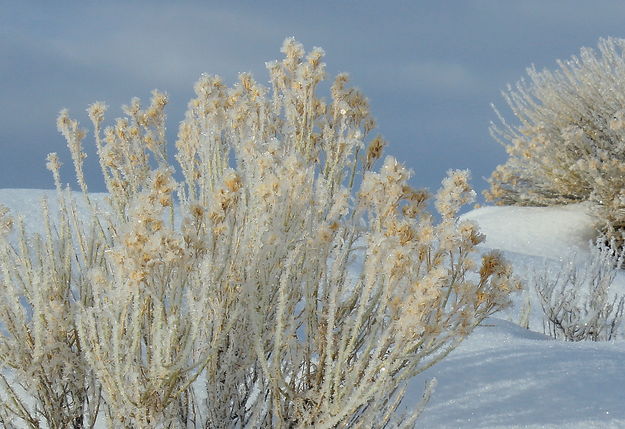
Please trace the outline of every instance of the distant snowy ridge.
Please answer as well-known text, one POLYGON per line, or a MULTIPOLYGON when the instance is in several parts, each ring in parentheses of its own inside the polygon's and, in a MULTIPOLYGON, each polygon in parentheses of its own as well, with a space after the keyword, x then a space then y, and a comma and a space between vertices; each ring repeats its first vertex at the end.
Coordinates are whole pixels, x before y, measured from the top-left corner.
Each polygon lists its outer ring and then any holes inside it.
MULTIPOLYGON (((489 206, 476 209, 462 215, 460 219, 478 222, 481 232, 486 235, 484 247, 527 255, 560 259, 572 251, 587 251, 588 243, 597 236, 597 220, 590 214, 588 205, 581 204, 553 207, 516 207, 512 206, 498 207, 489 206)), ((0 203, 10 209, 13 216, 18 215, 24 216, 26 224, 31 227, 33 232, 40 232, 41 218, 41 201, 46 197, 52 211, 56 210, 56 190, 26 189, 0 189, 0 203)), ((81 193, 73 191, 79 210, 86 210, 81 193)), ((90 194, 95 201, 102 202, 107 194, 90 194)))
MULTIPOLYGON (((0 189, 0 205, 7 207, 10 211, 10 215, 15 219, 23 218, 26 226, 26 232, 44 234, 44 224, 42 214, 42 201, 45 199, 48 203, 50 213, 53 219, 55 213, 58 209, 57 195, 57 191, 53 189, 0 189)), ((78 210, 83 219, 88 218, 89 210, 81 192, 72 191, 78 210)), ((95 203, 103 207, 103 203, 107 194, 103 193, 91 193, 90 198, 95 203)))

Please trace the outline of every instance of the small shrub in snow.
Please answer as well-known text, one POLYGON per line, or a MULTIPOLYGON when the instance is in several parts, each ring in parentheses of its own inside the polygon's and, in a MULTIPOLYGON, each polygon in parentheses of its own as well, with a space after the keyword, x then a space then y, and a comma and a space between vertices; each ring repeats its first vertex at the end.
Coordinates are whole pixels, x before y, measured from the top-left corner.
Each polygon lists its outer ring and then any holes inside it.
POLYGON ((575 341, 589 340, 596 341, 608 341, 614 339, 621 326, 625 301, 623 296, 610 296, 610 286, 623 263, 623 254, 617 254, 613 246, 609 246, 600 240, 592 249, 590 260, 580 267, 572 258, 562 263, 560 271, 553 277, 547 269, 535 274, 534 283, 545 316, 544 331, 554 338, 575 341))
POLYGON ((509 86, 504 96, 518 122, 510 125, 500 114, 501 126, 491 125, 491 134, 506 147, 509 157, 506 163, 498 167, 489 179, 491 186, 485 197, 501 204, 528 205, 549 205, 591 201, 597 214, 605 223, 607 235, 622 239, 614 232, 625 229, 625 40, 610 38, 599 40, 598 52, 587 48, 582 49, 579 56, 566 61, 558 61, 559 69, 538 71, 534 67, 527 70, 529 81, 522 80, 513 87, 509 86))
POLYGON ((508 304, 508 294, 518 286, 501 255, 490 252, 477 267, 472 256, 482 239, 474 223, 457 221, 456 211, 474 198, 466 172, 452 171, 435 199, 442 219, 438 224, 424 210, 428 194, 408 186, 410 172, 391 156, 386 158, 378 172, 373 169, 385 142, 368 136, 374 126, 365 97, 347 85, 347 75, 339 74, 331 87, 331 101, 318 98, 315 87, 326 77, 322 51, 316 48, 306 56, 302 46, 289 38, 282 47, 286 59, 269 64, 272 89, 263 88, 247 73, 230 89, 216 76, 202 76, 179 131, 176 157, 184 179, 177 184, 165 148, 165 95, 155 92, 150 106, 144 109, 136 98, 113 126, 103 129, 104 105, 98 102, 89 108, 97 149, 108 192, 108 207, 97 207, 84 182, 82 141, 86 133, 62 111, 57 124, 68 142, 80 188, 93 215, 83 220, 76 213, 73 200, 61 188, 58 159, 53 154, 48 161, 58 189, 60 212, 46 213, 47 235, 31 237, 22 232, 15 247, 5 232, 12 225, 4 212, 1 219, 0 358, 5 399, 2 404, 4 424, 16 417, 30 427, 79 428, 101 419, 112 427, 154 428, 385 427, 411 427, 418 413, 400 417, 396 411, 408 379, 445 357, 484 318, 508 304))

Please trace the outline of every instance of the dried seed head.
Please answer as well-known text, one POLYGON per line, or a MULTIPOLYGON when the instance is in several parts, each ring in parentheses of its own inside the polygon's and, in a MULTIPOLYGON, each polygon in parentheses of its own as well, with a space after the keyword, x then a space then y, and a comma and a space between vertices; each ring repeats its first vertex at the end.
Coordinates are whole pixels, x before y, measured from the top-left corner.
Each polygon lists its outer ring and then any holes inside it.
POLYGON ((107 109, 106 103, 100 102, 96 102, 91 105, 87 108, 88 115, 95 127, 99 127, 102 122, 104 118, 104 115, 107 109))
POLYGON ((57 172, 59 171, 62 164, 59 159, 57 153, 49 153, 47 157, 47 163, 46 165, 47 169, 53 172, 57 172))
POLYGON ((237 192, 240 188, 241 190, 242 184, 241 177, 237 174, 233 172, 230 173, 224 180, 224 184, 227 189, 231 192, 237 192))
POLYGON ((10 212, 8 208, 0 204, 0 237, 4 237, 7 234, 12 231, 13 225, 13 219, 10 215, 10 212))
POLYGON ((365 165, 366 169, 370 169, 377 159, 381 157, 383 150, 387 143, 381 136, 376 136, 370 143, 367 149, 365 165))
POLYGON ((483 256, 482 261, 482 265, 480 269, 480 275, 482 281, 494 275, 503 275, 508 274, 510 270, 509 266, 503 257, 498 251, 493 251, 483 256))

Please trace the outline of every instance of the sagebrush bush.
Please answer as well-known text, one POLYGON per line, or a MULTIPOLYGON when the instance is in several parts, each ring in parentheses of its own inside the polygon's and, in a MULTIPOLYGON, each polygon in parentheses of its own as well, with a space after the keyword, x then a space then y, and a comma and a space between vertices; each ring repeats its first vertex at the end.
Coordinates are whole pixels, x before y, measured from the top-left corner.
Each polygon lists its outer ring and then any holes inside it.
POLYGON ((485 255, 480 266, 475 265, 475 246, 483 240, 475 224, 455 218, 458 208, 473 199, 466 172, 452 171, 435 199, 442 220, 438 223, 424 211, 428 193, 409 187, 410 172, 392 157, 385 158, 379 171, 373 170, 385 144, 380 137, 369 138, 374 125, 366 99, 340 75, 333 82, 329 103, 316 96, 316 87, 326 76, 320 48, 306 55, 301 45, 288 38, 283 46, 284 60, 268 64, 272 88, 263 88, 247 73, 230 89, 216 76, 201 76, 178 135, 176 158, 184 179, 177 183, 165 148, 165 95, 156 91, 147 109, 135 98, 112 127, 103 127, 104 103, 89 107, 97 150, 108 193, 107 204, 100 205, 90 196, 84 179, 82 142, 86 133, 63 111, 57 125, 67 140, 82 193, 92 215, 81 219, 69 193, 62 190, 57 156, 51 155, 48 164, 54 175, 60 203, 59 213, 44 213, 49 225, 45 237, 29 236, 21 226, 16 246, 9 235, 10 217, 2 213, 0 313, 0 360, 3 366, 3 423, 8 427, 13 417, 30 427, 79 428, 102 420, 110 427, 230 428, 309 427, 411 427, 419 411, 405 417, 397 412, 408 379, 446 356, 481 320, 507 304, 509 293, 518 286, 504 260, 496 252, 485 255))
POLYGON ((563 261, 558 272, 554 276, 546 269, 534 273, 534 287, 538 295, 544 316, 543 328, 546 333, 554 338, 570 341, 608 341, 615 339, 622 327, 622 321, 625 302, 625 296, 614 294, 610 289, 618 271, 623 265, 625 255, 615 249, 614 243, 608 246, 602 238, 592 247, 589 260, 580 266, 573 255, 563 261))
POLYGON ((598 52, 586 47, 579 54, 566 61, 558 61, 559 69, 538 71, 532 67, 527 70, 529 81, 521 80, 515 87, 509 86, 504 98, 517 119, 514 124, 509 124, 500 114, 501 125, 491 125, 491 134, 506 147, 510 159, 495 170, 489 180, 491 187, 486 193, 487 198, 501 204, 526 205, 551 205, 591 201, 609 236, 619 236, 625 228, 625 40, 610 38, 599 40, 598 52))

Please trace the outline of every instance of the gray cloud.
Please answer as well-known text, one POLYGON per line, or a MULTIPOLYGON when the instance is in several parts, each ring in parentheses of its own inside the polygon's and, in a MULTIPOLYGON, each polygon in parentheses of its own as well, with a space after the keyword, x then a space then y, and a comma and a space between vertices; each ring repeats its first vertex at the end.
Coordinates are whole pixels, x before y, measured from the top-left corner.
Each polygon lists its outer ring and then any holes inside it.
MULTIPOLYGON (((111 117, 119 113, 119 106, 135 95, 146 99, 154 87, 170 93, 169 132, 173 140, 195 80, 204 72, 219 74, 231 83, 240 71, 252 71, 260 82, 266 81, 264 62, 280 57, 279 48, 285 36, 294 36, 308 47, 321 46, 327 51, 328 72, 349 71, 355 84, 370 98, 382 134, 392 142, 389 151, 415 170, 415 184, 435 188, 448 168, 472 168, 478 189, 486 184, 482 181, 506 155, 488 135, 488 122, 494 118, 489 103, 503 104, 498 91, 522 77, 526 66, 555 67, 555 59, 576 54, 581 46, 594 46, 599 36, 625 36, 622 27, 625 5, 618 1, 589 2, 581 0, 502 2, 498 0, 479 0, 436 2, 414 1, 379 2, 374 0, 253 2, 249 1, 214 2, 186 1, 29 2, 0 0, 0 147, 5 155, 0 160, 0 187, 17 186, 49 187, 51 182, 43 166, 46 152, 64 153, 64 143, 55 130, 54 121, 59 108, 66 107, 85 124, 84 108, 95 100, 105 100, 111 107, 111 117)), ((101 189, 95 159, 91 153, 88 178, 96 191, 101 189)))
POLYGON ((484 88, 484 83, 468 66, 464 64, 434 60, 418 61, 414 60, 403 64, 398 64, 391 67, 379 65, 376 74, 387 82, 387 87, 391 87, 396 90, 423 93, 438 93, 462 95, 474 94, 484 88))

